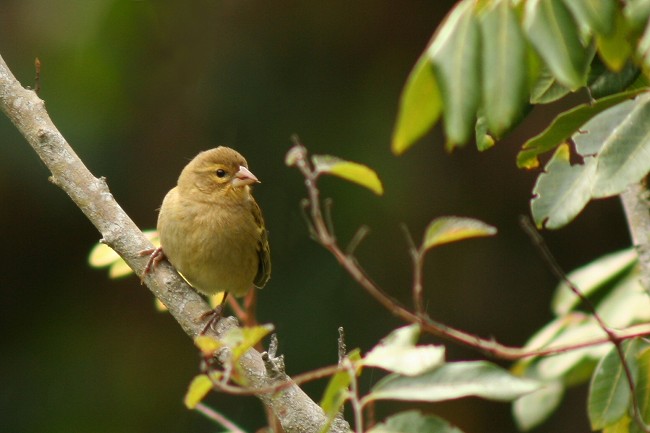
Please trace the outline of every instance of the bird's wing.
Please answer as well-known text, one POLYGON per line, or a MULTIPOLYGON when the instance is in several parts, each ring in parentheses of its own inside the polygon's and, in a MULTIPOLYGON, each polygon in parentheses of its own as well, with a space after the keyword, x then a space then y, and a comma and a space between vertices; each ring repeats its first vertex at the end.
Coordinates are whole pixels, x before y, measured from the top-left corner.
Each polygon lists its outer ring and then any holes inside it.
POLYGON ((253 213, 255 221, 260 230, 260 235, 257 248, 258 260, 258 270, 254 280, 254 285, 259 288, 263 288, 270 278, 271 272, 270 247, 268 240, 268 235, 259 206, 254 201, 253 213))

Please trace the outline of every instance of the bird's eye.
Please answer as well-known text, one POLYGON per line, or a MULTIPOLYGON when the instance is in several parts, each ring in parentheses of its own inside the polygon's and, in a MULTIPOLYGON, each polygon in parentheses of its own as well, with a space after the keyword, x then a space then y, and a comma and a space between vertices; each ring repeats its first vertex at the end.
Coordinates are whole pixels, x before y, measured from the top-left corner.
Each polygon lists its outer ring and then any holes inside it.
POLYGON ((226 173, 223 169, 219 169, 215 171, 217 172, 216 173, 217 177, 222 178, 226 175, 226 173))

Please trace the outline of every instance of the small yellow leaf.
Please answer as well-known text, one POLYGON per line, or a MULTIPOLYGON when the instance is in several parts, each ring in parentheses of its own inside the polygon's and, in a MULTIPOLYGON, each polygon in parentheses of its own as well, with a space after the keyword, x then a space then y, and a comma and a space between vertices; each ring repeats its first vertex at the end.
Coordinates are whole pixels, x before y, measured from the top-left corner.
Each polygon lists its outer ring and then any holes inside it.
POLYGON ((93 248, 90 253, 88 260, 89 264, 93 267, 99 268, 108 266, 120 259, 119 255, 110 247, 102 243, 97 243, 93 248))
POLYGON ((163 312, 164 312, 168 311, 167 307, 157 298, 156 297, 154 301, 155 303, 155 307, 158 311, 163 312))
POLYGON ((128 275, 134 272, 122 259, 117 259, 109 268, 109 278, 114 279, 120 278, 128 275))
POLYGON ((223 340, 228 346, 232 348, 232 354, 234 363, 251 348, 257 344, 260 340, 274 330, 273 325, 268 324, 258 326, 238 328, 234 328, 225 335, 223 340))
POLYGON ((356 183, 369 189, 378 195, 383 195, 383 187, 375 171, 364 165, 357 163, 340 159, 336 157, 327 155, 314 155, 312 159, 315 169, 319 173, 324 173, 334 175, 349 181, 356 183))
MULTIPOLYGON (((112 248, 102 243, 97 243, 92 249, 89 256, 88 261, 91 266, 96 268, 109 267, 109 278, 114 279, 130 275, 133 271, 112 248)), ((142 232, 156 247, 160 247, 160 240, 156 230, 147 230, 142 232)))
POLYGON ((426 250, 442 244, 454 242, 468 238, 490 236, 496 234, 496 228, 480 221, 472 218, 450 216, 448 217, 440 217, 433 220, 427 227, 423 241, 422 248, 426 250))
POLYGON ((210 355, 225 345, 223 342, 212 337, 205 335, 198 335, 194 340, 194 344, 200 349, 202 353, 206 355, 210 355))
POLYGON ((212 388, 212 382, 208 376, 204 374, 202 374, 194 377, 192 381, 189 386, 188 390, 184 398, 184 403, 188 409, 194 409, 198 403, 200 403, 207 394, 212 388))

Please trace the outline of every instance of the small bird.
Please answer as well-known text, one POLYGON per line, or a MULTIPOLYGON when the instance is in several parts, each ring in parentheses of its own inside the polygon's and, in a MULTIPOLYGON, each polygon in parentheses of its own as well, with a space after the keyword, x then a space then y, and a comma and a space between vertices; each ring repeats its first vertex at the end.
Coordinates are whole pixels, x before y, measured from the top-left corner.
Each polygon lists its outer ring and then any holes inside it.
POLYGON ((160 237, 161 246, 152 252, 145 271, 145 275, 165 256, 192 287, 202 294, 213 295, 219 292, 225 292, 222 304, 215 309, 215 317, 206 326, 204 333, 214 320, 218 320, 226 297, 229 293, 238 297, 244 296, 253 285, 261 289, 269 280, 271 271, 270 252, 267 233, 261 211, 251 193, 251 185, 260 181, 249 169, 243 156, 229 147, 220 146, 200 153, 182 170, 176 186, 166 194, 159 212, 157 227, 160 237))

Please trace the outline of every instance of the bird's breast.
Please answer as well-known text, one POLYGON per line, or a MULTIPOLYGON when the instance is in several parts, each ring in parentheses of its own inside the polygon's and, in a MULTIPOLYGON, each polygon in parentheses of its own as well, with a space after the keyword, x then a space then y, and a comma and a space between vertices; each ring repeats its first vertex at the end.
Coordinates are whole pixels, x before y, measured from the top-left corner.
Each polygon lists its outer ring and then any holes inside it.
POLYGON ((166 198, 160 210, 158 227, 164 252, 169 260, 191 285, 201 292, 210 295, 224 290, 236 296, 243 296, 252 285, 258 267, 257 248, 259 232, 247 202, 241 203, 219 202, 209 203, 186 200, 174 193, 170 199, 166 198))

